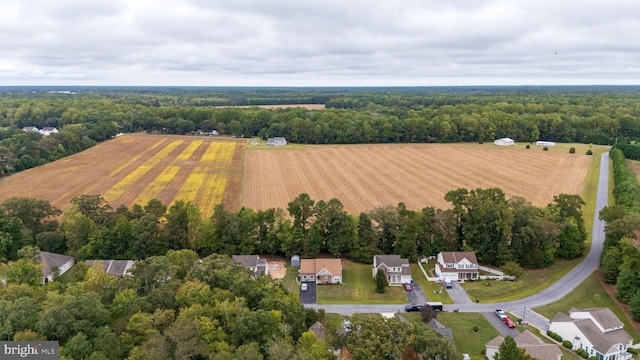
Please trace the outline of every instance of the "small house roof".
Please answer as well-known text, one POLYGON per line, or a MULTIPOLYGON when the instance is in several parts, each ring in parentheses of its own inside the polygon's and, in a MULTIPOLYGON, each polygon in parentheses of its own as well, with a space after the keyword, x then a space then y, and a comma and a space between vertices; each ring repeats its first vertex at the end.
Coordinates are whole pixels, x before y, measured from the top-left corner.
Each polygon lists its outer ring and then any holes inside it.
POLYGON ((106 273, 110 275, 124 277, 129 269, 133 267, 134 263, 132 260, 87 260, 86 263, 87 265, 92 266, 97 263, 101 263, 104 268, 106 273))
POLYGON ((457 263, 465 259, 466 259, 473 264, 478 264, 477 258, 475 252, 441 252, 444 263, 457 263))
POLYGON ((404 259, 399 256, 401 255, 375 255, 375 262, 378 267, 382 264, 383 264, 388 267, 393 266, 398 266, 409 265, 408 259, 404 259))
POLYGON ((258 267, 259 257, 258 255, 233 255, 232 258, 235 261, 241 264, 246 267, 258 267))
POLYGON ((40 254, 40 264, 43 265, 42 272, 43 277, 46 277, 52 274, 53 270, 51 270, 55 267, 59 268, 70 261, 74 261, 73 257, 66 255, 47 252, 41 251, 40 254))
POLYGON ((625 326, 612 311, 608 308, 591 308, 580 310, 572 308, 569 313, 579 311, 586 312, 590 313, 593 318, 605 329, 619 328, 625 326))

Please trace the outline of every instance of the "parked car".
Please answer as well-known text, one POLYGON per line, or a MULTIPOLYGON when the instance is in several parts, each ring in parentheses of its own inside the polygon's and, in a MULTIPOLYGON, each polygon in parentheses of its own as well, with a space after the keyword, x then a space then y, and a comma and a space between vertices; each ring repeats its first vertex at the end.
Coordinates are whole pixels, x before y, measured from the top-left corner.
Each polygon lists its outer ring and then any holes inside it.
POLYGON ((411 284, 407 283, 403 283, 403 286, 406 291, 412 291, 412 287, 411 284))
POLYGON ((420 311, 423 306, 424 305, 406 305, 405 307, 405 311, 408 312, 415 312, 420 311))
POLYGON ((504 317, 506 318, 503 318, 503 322, 510 328, 514 328, 516 327, 514 322, 508 317, 504 317))
POLYGON ((507 317, 506 313, 502 310, 500 309, 496 309, 495 312, 497 316, 501 319, 503 319, 507 317))
POLYGON ((301 285, 301 291, 307 291, 308 287, 307 283, 304 283, 304 281, 301 285))
POLYGON ((452 289, 452 284, 451 280, 447 278, 444 282, 446 290, 447 289, 452 289))

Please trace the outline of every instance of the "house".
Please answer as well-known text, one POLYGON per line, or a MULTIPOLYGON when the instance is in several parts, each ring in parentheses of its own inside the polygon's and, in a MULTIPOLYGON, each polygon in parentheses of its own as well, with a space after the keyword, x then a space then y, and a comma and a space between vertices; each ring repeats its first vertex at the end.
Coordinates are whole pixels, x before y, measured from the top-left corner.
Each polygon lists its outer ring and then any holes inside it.
POLYGON ((27 126, 29 127, 23 127, 23 131, 28 132, 38 132, 39 134, 40 130, 36 127, 32 126, 27 126))
POLYGON ((500 146, 514 146, 516 145, 513 139, 509 138, 502 138, 494 141, 494 144, 500 146))
POLYGON ((437 261, 435 268, 436 276, 443 280, 448 279, 453 281, 462 280, 477 280, 479 275, 478 261, 474 252, 440 252, 437 256, 437 261))
POLYGON ((627 352, 627 348, 633 344, 633 339, 623 328, 623 324, 613 313, 609 308, 592 308, 581 310, 572 308, 567 315, 559 312, 551 319, 549 330, 556 333, 564 339, 572 342, 572 350, 582 349, 586 351, 589 357, 593 356, 597 359, 608 359, 625 360, 632 359, 632 355, 627 352))
POLYGON ((45 127, 39 131, 42 135, 47 136, 53 133, 58 133, 58 131, 56 128, 52 127, 45 127))
MULTIPOLYGON (((526 354, 530 355, 533 358, 541 360, 561 360, 562 356, 562 352, 560 348, 557 344, 548 344, 528 330, 525 331, 517 335, 514 339, 518 348, 524 349, 526 354)), ((500 346, 504 341, 504 337, 498 336, 485 345, 486 347, 486 357, 493 360, 495 355, 498 351, 500 346)))
POLYGON ((382 269, 387 277, 387 280, 390 285, 399 285, 405 283, 411 283, 412 281, 410 268, 408 259, 403 259, 398 255, 375 255, 373 261, 372 275, 375 279, 378 269, 382 269))
POLYGON ((262 275, 268 275, 268 265, 266 259, 260 259, 259 255, 233 255, 232 259, 252 271, 254 278, 262 275))
POLYGON ((287 145, 287 141, 286 140, 284 137, 276 137, 272 138, 268 138, 267 141, 267 145, 272 146, 283 146, 287 145))
POLYGON ((309 331, 311 331, 315 334, 318 339, 325 339, 325 329, 321 322, 320 321, 316 321, 310 328, 309 326, 309 331))
POLYGON ((72 267, 76 264, 73 257, 66 255, 40 251, 40 263, 42 266, 42 284, 45 284, 54 280, 54 277, 61 275, 68 271, 72 267))
POLYGON ((315 281, 318 284, 338 284, 342 282, 342 270, 341 259, 301 259, 300 264, 300 276, 301 282, 315 281))
POLYGON ((128 270, 133 267, 135 261, 129 260, 85 260, 86 264, 92 267, 96 264, 101 264, 105 270, 107 274, 120 278, 130 274, 128 274, 128 270))
POLYGON ((555 142, 549 141, 536 141, 536 145, 539 146, 555 146, 556 144, 555 142))

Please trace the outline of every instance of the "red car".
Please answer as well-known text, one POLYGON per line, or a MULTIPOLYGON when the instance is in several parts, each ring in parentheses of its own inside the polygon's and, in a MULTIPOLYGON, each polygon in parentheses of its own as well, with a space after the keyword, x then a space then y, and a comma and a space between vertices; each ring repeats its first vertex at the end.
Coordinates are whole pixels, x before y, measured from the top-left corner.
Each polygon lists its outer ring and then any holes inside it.
POLYGON ((412 291, 412 288, 410 284, 408 283, 404 283, 403 286, 406 291, 412 291))
POLYGON ((503 322, 510 328, 515 328, 515 324, 514 323, 509 317, 505 317, 504 319, 503 317, 503 322))

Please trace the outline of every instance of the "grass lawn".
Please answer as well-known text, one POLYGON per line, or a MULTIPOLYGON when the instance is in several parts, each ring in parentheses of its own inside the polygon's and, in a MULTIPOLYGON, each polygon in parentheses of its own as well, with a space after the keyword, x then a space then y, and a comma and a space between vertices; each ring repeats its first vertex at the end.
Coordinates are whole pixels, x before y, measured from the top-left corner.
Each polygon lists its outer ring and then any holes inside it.
MULTIPOLYGON (((452 304, 453 302, 448 295, 448 293, 443 289, 443 285, 439 283, 428 281, 425 277, 417 263, 410 264, 412 276, 414 283, 419 284, 422 288, 424 292, 427 297, 428 301, 441 302, 444 304, 452 304)), ((427 264, 422 264, 427 272, 435 266, 435 259, 431 263, 427 264)))
POLYGON ((287 265, 285 265, 286 269, 286 274, 284 278, 280 280, 284 287, 290 291, 291 293, 295 293, 295 294, 299 293, 299 286, 297 282, 296 283, 296 279, 298 275, 298 268, 293 268, 287 265))
POLYGON ((466 290, 471 299, 478 299, 482 302, 496 302, 509 301, 524 298, 536 294, 550 286, 575 267, 583 258, 571 260, 558 260, 550 268, 528 270, 524 272, 518 281, 483 281, 467 282, 462 285, 466 290))
POLYGON ((595 274, 593 274, 566 296, 558 301, 533 310, 550 319, 559 311, 566 313, 573 307, 580 309, 596 307, 607 307, 624 323, 626 331, 634 338, 634 342, 640 341, 640 333, 627 318, 622 310, 612 298, 608 294, 597 279, 595 274))
POLYGON ((447 327, 451 328, 453 333, 454 341, 457 350, 462 353, 467 353, 472 356, 476 355, 480 355, 485 348, 485 344, 500 334, 482 314, 478 313, 440 313, 436 319, 447 327), (473 330, 474 326, 478 328, 478 332, 474 334, 473 330))
POLYGON ((409 302, 402 286, 391 286, 387 287, 385 293, 380 294, 375 291, 375 282, 371 273, 372 265, 355 263, 343 258, 343 283, 338 285, 321 285, 317 286, 317 304, 405 304, 409 302))

